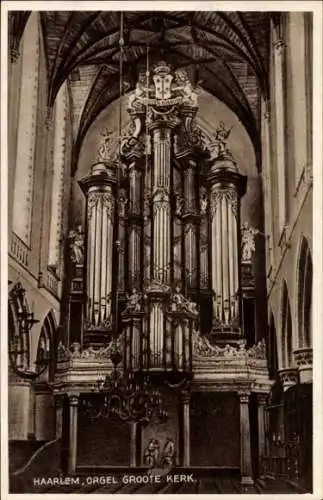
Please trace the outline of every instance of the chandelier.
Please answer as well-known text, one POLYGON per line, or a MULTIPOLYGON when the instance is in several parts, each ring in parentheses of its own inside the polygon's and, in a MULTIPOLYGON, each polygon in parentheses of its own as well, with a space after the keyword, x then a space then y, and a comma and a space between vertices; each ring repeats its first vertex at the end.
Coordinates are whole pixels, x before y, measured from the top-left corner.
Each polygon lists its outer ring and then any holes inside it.
POLYGON ((83 412, 88 416, 90 420, 97 420, 101 418, 108 418, 113 415, 118 417, 123 421, 129 423, 135 422, 144 425, 152 422, 159 423, 165 422, 167 418, 167 412, 164 406, 164 402, 159 390, 151 385, 149 377, 145 375, 139 377, 133 372, 126 372, 119 367, 122 360, 122 356, 115 340, 112 350, 111 359, 113 366, 111 373, 97 380, 98 396, 91 399, 83 400, 82 405, 83 412))

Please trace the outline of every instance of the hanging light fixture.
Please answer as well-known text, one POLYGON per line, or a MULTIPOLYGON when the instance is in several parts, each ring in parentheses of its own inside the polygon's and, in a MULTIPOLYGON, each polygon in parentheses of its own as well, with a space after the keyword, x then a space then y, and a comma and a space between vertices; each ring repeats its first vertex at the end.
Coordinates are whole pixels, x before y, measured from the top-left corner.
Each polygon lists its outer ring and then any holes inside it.
MULTIPOLYGON (((140 376, 132 370, 128 370, 123 364, 122 343, 123 337, 119 335, 119 293, 117 284, 115 294, 115 315, 113 345, 111 353, 111 359, 113 366, 112 371, 104 378, 99 377, 97 384, 99 396, 84 400, 82 406, 83 410, 90 419, 107 418, 114 414, 126 422, 137 422, 145 425, 151 422, 163 422, 167 417, 167 412, 164 407, 164 403, 159 390, 151 384, 149 376, 145 374, 140 376)), ((120 187, 121 164, 120 166, 122 139, 122 99, 124 90, 123 73, 124 40, 123 33, 123 12, 120 16, 120 34, 119 45, 120 49, 119 70, 120 77, 119 86, 119 156, 116 162, 117 176, 117 193, 120 187)), ((119 266, 119 257, 120 243, 117 233, 115 243, 115 249, 117 266, 119 266)), ((148 45, 147 48, 147 79, 149 74, 148 61, 148 45)), ((118 233, 118 223, 116 227, 118 233)))

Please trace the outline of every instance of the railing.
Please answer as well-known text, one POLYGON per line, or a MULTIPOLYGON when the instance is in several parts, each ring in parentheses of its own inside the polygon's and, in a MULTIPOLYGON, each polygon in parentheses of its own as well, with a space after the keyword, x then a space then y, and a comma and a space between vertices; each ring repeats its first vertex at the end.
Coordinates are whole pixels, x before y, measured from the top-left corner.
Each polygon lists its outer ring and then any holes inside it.
POLYGON ((13 232, 12 232, 11 236, 10 249, 10 253, 17 261, 23 265, 23 266, 28 267, 29 256, 30 250, 28 246, 13 232))

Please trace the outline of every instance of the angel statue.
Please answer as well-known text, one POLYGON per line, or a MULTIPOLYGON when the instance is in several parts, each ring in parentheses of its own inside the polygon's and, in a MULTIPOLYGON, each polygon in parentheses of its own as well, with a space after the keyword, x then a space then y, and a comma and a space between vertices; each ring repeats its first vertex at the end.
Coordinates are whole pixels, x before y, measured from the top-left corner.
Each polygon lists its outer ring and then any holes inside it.
POLYGON ((242 237, 241 235, 242 255, 242 262, 251 262, 252 257, 252 253, 256 250, 255 243, 255 235, 259 233, 259 230, 250 226, 249 226, 248 222, 246 222, 242 225, 241 229, 242 237))
POLYGON ((72 230, 69 232, 68 239, 70 240, 71 260, 76 264, 83 264, 84 258, 84 233, 81 225, 79 225, 78 227, 77 225, 77 230, 72 230))
POLYGON ((97 154, 97 161, 105 161, 111 158, 111 149, 113 132, 112 132, 107 129, 104 130, 104 131, 100 133, 101 137, 103 138, 100 143, 97 154))
POLYGON ((142 101, 152 90, 152 89, 146 87, 147 82, 147 78, 145 74, 146 73, 140 73, 138 79, 135 90, 130 94, 128 102, 128 107, 130 108, 134 108, 138 102, 142 101))
POLYGON ((128 304, 127 302, 126 311, 129 312, 141 312, 141 307, 142 295, 139 291, 138 293, 135 287, 134 289, 133 287, 131 295, 127 295, 128 304))
POLYGON ((193 87, 191 82, 189 78, 184 70, 179 69, 175 71, 175 84, 178 85, 171 90, 175 91, 179 91, 181 95, 182 93, 183 99, 183 104, 187 104, 193 107, 197 107, 198 105, 197 101, 198 95, 197 91, 193 87))
POLYGON ((227 148, 226 147, 226 140, 229 136, 232 129, 232 127, 228 128, 226 128, 224 122, 221 121, 216 131, 214 138, 212 142, 210 142, 209 146, 211 149, 211 153, 214 158, 218 157, 222 155, 226 152, 227 148))

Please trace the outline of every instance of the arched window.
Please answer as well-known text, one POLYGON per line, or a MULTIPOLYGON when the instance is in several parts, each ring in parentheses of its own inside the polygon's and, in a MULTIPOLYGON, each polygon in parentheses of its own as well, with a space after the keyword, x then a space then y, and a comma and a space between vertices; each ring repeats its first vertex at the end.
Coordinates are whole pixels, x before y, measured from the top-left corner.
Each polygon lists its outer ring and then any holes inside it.
POLYGON ((36 361, 36 373, 38 373, 39 379, 49 381, 52 379, 54 372, 54 346, 56 326, 55 320, 51 311, 46 317, 43 324, 39 338, 38 343, 36 361))
POLYGON ((312 342, 311 337, 311 315, 312 293, 312 261, 311 254, 307 240, 304 237, 301 244, 298 274, 298 308, 297 306, 298 314, 298 339, 299 347, 310 347, 312 342))
POLYGON ((21 80, 17 146, 14 192, 13 199, 13 231, 24 244, 30 246, 31 221, 34 175, 34 164, 38 95, 39 67, 40 39, 38 13, 34 12, 30 15, 21 43, 21 80))
POLYGON ((282 361, 284 369, 292 365, 292 323, 290 305, 287 286, 285 280, 283 286, 282 311, 282 361))
POLYGON ((268 356, 269 374, 271 379, 274 379, 276 376, 278 368, 277 343, 276 334, 276 329, 273 314, 271 313, 270 317, 269 328, 268 351, 268 356))

